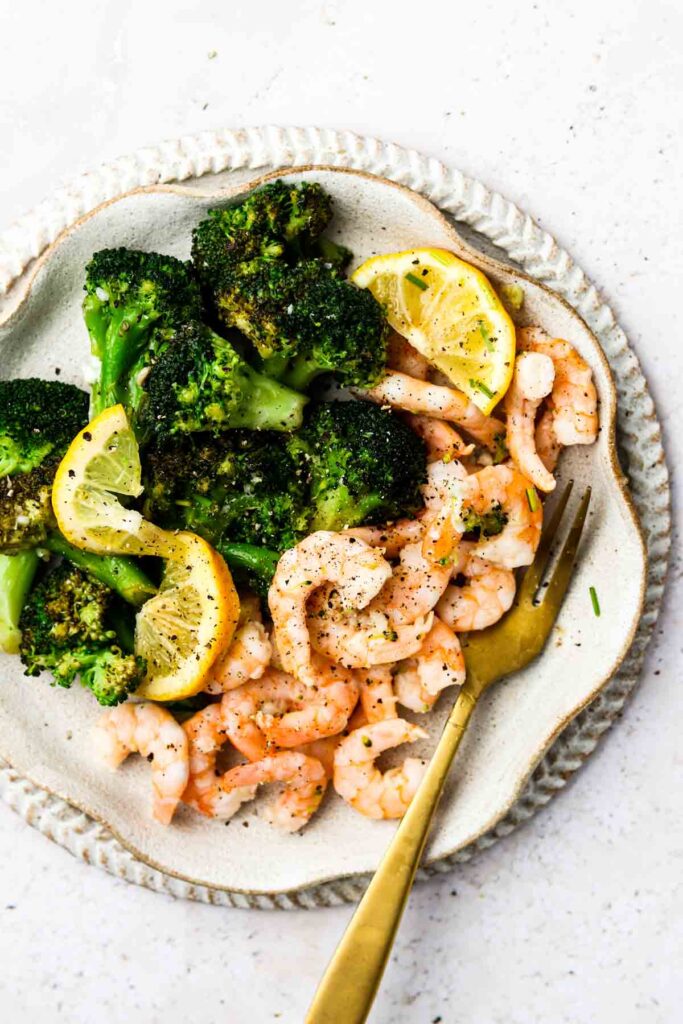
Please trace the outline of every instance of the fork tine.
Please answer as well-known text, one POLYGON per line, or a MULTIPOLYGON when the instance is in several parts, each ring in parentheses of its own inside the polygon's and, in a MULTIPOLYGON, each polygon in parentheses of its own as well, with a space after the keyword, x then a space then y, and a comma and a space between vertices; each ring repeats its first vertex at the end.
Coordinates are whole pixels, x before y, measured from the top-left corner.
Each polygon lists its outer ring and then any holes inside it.
POLYGON ((557 564, 550 578, 548 587, 543 602, 545 609, 553 613, 553 621, 557 616, 573 573, 575 560, 590 501, 592 488, 588 487, 583 495, 571 528, 560 553, 557 564))
POLYGON ((574 480, 568 482, 558 501, 550 519, 544 526, 540 542, 533 562, 526 571, 519 589, 519 601, 532 601, 538 589, 549 559, 551 547, 573 488, 574 480))

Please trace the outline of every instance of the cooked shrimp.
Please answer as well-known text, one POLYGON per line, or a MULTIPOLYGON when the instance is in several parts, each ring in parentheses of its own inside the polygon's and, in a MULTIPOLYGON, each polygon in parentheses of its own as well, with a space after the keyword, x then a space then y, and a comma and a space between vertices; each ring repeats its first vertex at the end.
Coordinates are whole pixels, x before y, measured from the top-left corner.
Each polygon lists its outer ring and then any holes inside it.
POLYGON ((456 582, 448 587, 437 606, 437 615, 455 632, 483 629, 495 623, 509 610, 515 597, 516 585, 514 574, 511 570, 494 564, 474 554, 475 544, 463 545, 462 557, 453 567, 454 578, 465 577, 462 586, 456 582))
POLYGON ((260 678, 270 662, 272 655, 272 645, 262 621, 260 602, 256 595, 249 595, 240 599, 240 614, 236 631, 228 649, 218 660, 212 671, 214 677, 205 688, 207 692, 214 694, 221 693, 236 687, 249 680, 260 678))
POLYGON ((507 415, 507 432, 506 443, 512 459, 519 469, 536 487, 545 492, 551 492, 555 487, 555 479, 545 466, 536 449, 535 434, 536 413, 541 402, 552 390, 555 374, 554 365, 550 357, 539 352, 527 351, 517 356, 512 383, 505 397, 505 408, 507 415))
POLYGON ((205 815, 226 820, 232 817, 244 801, 252 799, 256 791, 255 787, 246 787, 228 792, 220 789, 216 763, 217 755, 228 739, 220 703, 208 705, 182 724, 189 744, 189 780, 182 798, 185 803, 205 815))
POLYGON ((352 536, 362 540, 373 547, 380 547, 384 549, 384 553, 387 558, 396 558, 406 544, 421 540, 424 535, 424 523, 417 519, 404 519, 381 526, 370 526, 354 527, 343 531, 345 535, 352 536))
POLYGON ((410 623, 393 625, 387 613, 374 607, 358 610, 344 608, 334 585, 328 584, 315 592, 309 602, 307 624, 310 641, 315 650, 336 662, 349 668, 365 668, 394 662, 410 656, 419 648, 432 623, 431 612, 410 623))
POLYGON ((417 712, 425 712, 431 709, 443 689, 453 685, 460 686, 465 682, 465 662, 459 640, 450 627, 435 616, 433 625, 422 646, 415 656, 399 664, 394 680, 394 686, 398 703, 417 712))
POLYGON ((318 808, 327 787, 327 777, 323 765, 315 758, 293 751, 282 751, 252 763, 238 766, 225 773, 220 781, 221 788, 228 793, 250 786, 273 782, 282 782, 286 784, 286 788, 275 804, 269 817, 271 823, 286 831, 295 832, 307 823, 318 808))
POLYGON ((484 530, 474 549, 475 554, 495 564, 509 569, 530 564, 533 560, 540 538, 543 512, 539 501, 534 499, 531 484, 518 470, 508 464, 504 464, 485 468, 469 476, 463 484, 460 511, 466 525, 468 518, 492 517, 504 524, 502 530, 494 535, 484 530))
POLYGON ((426 445, 428 462, 441 461, 447 462, 470 455, 475 449, 474 444, 466 444, 456 430, 444 420, 406 412, 403 417, 409 425, 424 441, 426 445))
POLYGON ((360 702, 367 722, 375 722, 397 717, 396 706, 396 699, 391 668, 387 666, 377 666, 359 674, 360 678, 360 702))
POLYGON ((381 753, 406 742, 413 742, 428 735, 422 728, 401 719, 395 718, 369 724, 355 730, 339 744, 335 754, 334 775, 334 786, 339 795, 364 816, 377 819, 402 817, 417 789, 426 768, 426 762, 415 758, 407 758, 400 767, 390 769, 383 773, 373 764, 381 753))
MULTIPOLYGON (((407 625, 428 614, 434 607, 447 586, 451 575, 450 556, 461 535, 449 531, 443 556, 438 560, 424 556, 424 542, 408 544, 401 549, 398 564, 394 569, 391 577, 370 604, 368 610, 377 610, 387 615, 390 622, 393 626, 407 625)), ((434 548, 440 552, 444 536, 444 528, 452 522, 450 516, 446 523, 435 527, 439 540, 435 540, 434 548)))
POLYGON ((185 732, 168 710, 152 703, 124 703, 103 713, 97 723, 95 736, 96 748, 99 757, 112 768, 118 767, 130 753, 138 752, 151 762, 153 795, 153 815, 162 824, 169 824, 187 784, 189 775, 188 739, 185 732))
POLYGON ((279 561, 269 593, 269 603, 279 657, 286 670, 311 686, 315 684, 314 672, 311 667, 311 650, 306 618, 306 605, 309 595, 317 588, 327 583, 333 583, 342 607, 356 610, 364 608, 380 590, 392 573, 391 567, 379 550, 352 536, 324 531, 319 531, 310 535, 293 548, 286 551, 279 561))
POLYGON ((317 683, 313 688, 296 680, 293 676, 271 669, 261 679, 248 683, 224 696, 222 703, 222 713, 227 734, 235 746, 251 760, 257 760, 273 747, 294 747, 338 733, 344 729, 358 700, 359 690, 357 681, 350 671, 317 655, 313 660, 317 683))
POLYGON ((553 414, 553 426, 558 443, 563 446, 594 443, 598 432, 597 395, 590 367, 569 342, 561 339, 552 338, 539 328, 523 328, 517 334, 518 346, 521 351, 533 351, 547 355, 552 359, 555 371, 555 380, 548 404, 553 414))
POLYGON ((497 449, 505 432, 504 424, 495 418, 486 416, 461 392, 453 388, 436 385, 411 377, 404 373, 389 370, 378 385, 370 389, 356 391, 359 397, 409 412, 438 418, 454 422, 479 442, 492 449, 497 449))
POLYGON ((388 349, 387 364, 390 368, 401 372, 419 380, 428 380, 431 367, 430 362, 404 338, 396 332, 392 332, 388 340, 388 349))
POLYGON ((557 440, 554 427, 554 412, 550 409, 545 409, 541 415, 537 423, 535 431, 535 447, 538 455, 546 469, 552 473, 556 467, 561 451, 561 446, 557 440))

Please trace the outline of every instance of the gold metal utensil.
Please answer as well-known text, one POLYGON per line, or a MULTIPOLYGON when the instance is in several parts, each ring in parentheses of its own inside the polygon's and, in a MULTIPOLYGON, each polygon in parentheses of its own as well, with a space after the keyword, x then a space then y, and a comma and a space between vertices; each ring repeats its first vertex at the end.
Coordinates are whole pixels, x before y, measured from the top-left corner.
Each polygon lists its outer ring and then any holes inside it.
POLYGON ((590 487, 584 493, 567 537, 543 590, 539 592, 554 540, 572 488, 571 482, 565 489, 543 533, 536 556, 524 575, 513 608, 499 623, 483 631, 470 634, 464 644, 467 675, 417 793, 410 804, 323 977, 305 1019, 307 1024, 363 1024, 371 1009, 426 842, 433 816, 452 762, 477 701, 490 685, 529 664, 543 649, 557 617, 573 573, 575 559, 590 499, 590 487))

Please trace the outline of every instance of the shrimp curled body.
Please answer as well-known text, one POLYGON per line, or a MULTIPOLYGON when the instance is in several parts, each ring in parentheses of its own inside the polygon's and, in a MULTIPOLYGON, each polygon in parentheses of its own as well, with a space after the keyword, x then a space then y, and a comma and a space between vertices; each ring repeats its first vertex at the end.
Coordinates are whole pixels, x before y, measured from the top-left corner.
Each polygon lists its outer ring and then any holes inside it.
POLYGON ((402 817, 417 789, 426 768, 426 763, 416 758, 407 758, 400 767, 390 769, 383 773, 373 763, 382 752, 404 743, 426 738, 427 733, 419 727, 402 719, 394 718, 369 724, 353 731, 339 745, 335 753, 334 770, 334 786, 339 795, 364 816, 377 819, 402 817))
POLYGON ((399 664, 394 680, 394 686, 398 703, 416 712, 427 712, 432 708, 442 690, 450 686, 462 686, 465 680, 465 661, 459 640, 452 629, 436 615, 433 626, 416 656, 399 664))
POLYGON ((189 753, 186 733, 167 710, 153 703, 125 703, 106 711, 97 722, 95 734, 96 751, 103 762, 114 768, 118 767, 130 753, 137 752, 151 761, 153 796, 153 813, 156 820, 163 824, 169 824, 186 787, 189 776, 189 753))
POLYGON ((318 531, 310 535, 293 548, 286 551, 279 561, 269 593, 269 604, 274 626, 275 641, 280 659, 285 670, 309 685, 315 685, 315 674, 311 665, 311 647, 306 618, 306 603, 312 592, 327 583, 333 583, 343 608, 363 609, 380 590, 392 573, 391 567, 379 551, 356 537, 324 531, 318 531))
POLYGON ((289 750, 279 752, 253 763, 237 766, 226 773, 220 780, 221 789, 229 793, 245 787, 274 782, 285 782, 285 790, 277 800, 269 815, 270 823, 285 831, 294 832, 306 825, 319 806, 327 786, 327 776, 321 761, 302 753, 289 750))
POLYGON ((455 583, 448 587, 437 606, 437 614, 455 633, 459 632, 484 629, 496 623, 511 608, 516 592, 516 583, 513 571, 496 565, 472 553, 472 545, 468 545, 469 551, 465 550, 453 570, 455 578, 464 577, 462 585, 455 583))
POLYGON ((220 702, 206 706, 182 724, 188 739, 189 751, 189 781, 182 798, 184 802, 206 816, 227 820, 233 816, 244 801, 252 799, 255 794, 255 787, 246 787, 228 792, 221 789, 216 768, 217 755, 228 739, 220 702))

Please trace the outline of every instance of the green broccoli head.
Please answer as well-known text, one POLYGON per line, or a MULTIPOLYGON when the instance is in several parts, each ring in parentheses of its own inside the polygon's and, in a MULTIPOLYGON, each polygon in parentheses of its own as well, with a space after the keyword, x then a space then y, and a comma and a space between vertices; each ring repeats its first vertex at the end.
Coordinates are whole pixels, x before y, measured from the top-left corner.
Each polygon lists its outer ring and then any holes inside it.
POLYGON ((203 325, 193 322, 179 330, 173 340, 165 346, 154 363, 144 384, 145 394, 139 425, 143 435, 163 437, 200 431, 220 432, 227 429, 242 428, 257 430, 291 431, 300 425, 306 399, 296 392, 253 369, 228 342, 203 325))
POLYGON ((90 577, 74 566, 64 562, 52 571, 30 592, 19 619, 21 635, 20 652, 26 675, 35 677, 47 669, 52 672, 55 683, 69 688, 78 676, 84 685, 92 689, 101 704, 117 704, 139 685, 145 668, 140 658, 122 652, 116 641, 116 631, 108 627, 107 620, 114 594, 108 587, 90 577))
POLYGON ((296 544, 308 531, 308 504, 307 467, 300 451, 290 448, 277 433, 235 430, 217 437, 198 435, 194 438, 179 438, 149 446, 145 461, 146 515, 165 527, 187 529, 200 534, 221 550, 230 542, 251 545, 279 552, 296 544))
POLYGON ((56 468, 71 440, 88 422, 88 394, 71 384, 37 379, 17 379, 0 382, 0 552, 13 553, 41 543, 54 525, 51 497, 52 482, 56 468))
POLYGON ((141 396, 140 380, 159 346, 169 339, 181 324, 199 317, 201 312, 199 287, 189 265, 173 257, 117 247, 95 253, 86 269, 85 297, 83 305, 84 319, 90 336, 92 353, 100 360, 101 367, 99 380, 93 390, 93 415, 120 401, 129 410, 136 408, 141 396))
POLYGON ((29 378, 0 381, 0 477, 28 472, 37 467, 52 453, 62 455, 73 438, 88 421, 88 395, 77 387, 63 382, 29 378))
POLYGON ((302 444, 308 455, 313 513, 311 529, 337 530, 366 523, 375 523, 416 514, 423 505, 420 488, 426 479, 426 454, 424 442, 394 413, 368 403, 352 401, 321 403, 313 407, 304 429, 291 444, 302 444))
POLYGON ((282 262, 256 262, 230 267, 224 271, 214 291, 214 302, 217 314, 227 325, 236 327, 247 336, 263 359, 276 363, 281 381, 298 390, 306 390, 317 376, 330 371, 345 386, 370 387, 378 382, 385 372, 388 328, 381 308, 369 290, 359 289, 322 260, 307 260, 292 266, 282 262))
POLYGON ((273 260, 284 256, 301 255, 312 245, 328 224, 332 216, 331 199, 318 184, 308 182, 293 186, 278 180, 263 187, 238 204, 209 211, 208 217, 198 225, 193 234, 192 259, 202 280, 211 286, 227 265, 254 260, 273 260))

